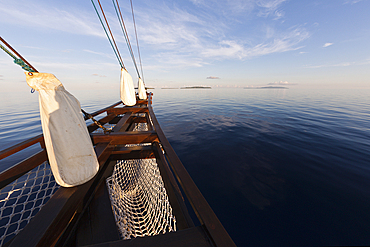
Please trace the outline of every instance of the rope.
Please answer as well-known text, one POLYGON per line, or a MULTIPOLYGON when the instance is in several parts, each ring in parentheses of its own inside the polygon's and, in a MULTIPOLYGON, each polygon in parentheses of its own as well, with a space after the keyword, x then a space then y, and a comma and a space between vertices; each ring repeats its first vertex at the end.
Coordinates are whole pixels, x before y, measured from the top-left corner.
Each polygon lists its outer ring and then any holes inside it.
POLYGON ((98 121, 99 120, 94 119, 92 115, 86 112, 81 108, 81 110, 84 115, 90 119, 98 126, 102 129, 103 129, 104 133, 109 133, 112 131, 107 129, 98 121))
POLYGON ((3 39, 0 36, 0 40, 12 51, 10 51, 0 44, 0 48, 4 51, 10 56, 14 59, 14 63, 20 65, 22 68, 23 69, 29 72, 37 72, 37 70, 31 65, 16 51, 3 39), (16 54, 13 54, 14 53, 16 54), (20 58, 17 58, 18 57, 20 58))
POLYGON ((136 25, 134 16, 134 12, 133 7, 132 0, 130 0, 132 13, 134 27, 136 39, 137 46, 139 59, 141 70, 142 79, 144 82, 144 78, 143 71, 142 63, 139 47, 138 38, 136 25))
POLYGON ((117 16, 123 33, 127 44, 128 46, 129 51, 134 64, 136 70, 139 78, 141 78, 140 75, 134 56, 134 54, 130 43, 128 34, 126 28, 124 24, 124 22, 120 8, 117 0, 116 0, 116 4, 115 4, 114 0, 112 0, 117 16), (119 10, 119 15, 118 13, 119 10), (115 5, 117 4, 117 6, 115 5), (118 11, 117 9, 118 7, 118 11))
POLYGON ((114 52, 121 67, 125 69, 125 67, 123 63, 123 61, 120 55, 117 47, 115 43, 114 38, 111 31, 110 30, 109 25, 105 17, 104 12, 101 5, 99 0, 98 1, 99 4, 103 15, 104 15, 104 17, 112 37, 112 40, 107 31, 105 27, 97 9, 93 1, 94 0, 91 0, 91 1, 99 19, 102 26, 104 30, 114 52), (112 41, 113 39, 115 46, 113 45, 112 41), (116 46, 116 50, 115 48, 116 46))

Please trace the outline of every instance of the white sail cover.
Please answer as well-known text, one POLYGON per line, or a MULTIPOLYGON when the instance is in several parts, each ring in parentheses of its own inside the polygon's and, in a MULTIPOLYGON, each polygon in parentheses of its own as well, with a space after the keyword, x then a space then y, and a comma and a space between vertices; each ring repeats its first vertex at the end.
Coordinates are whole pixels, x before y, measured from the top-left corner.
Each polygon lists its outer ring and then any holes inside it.
POLYGON ((136 98, 134 86, 132 78, 128 72, 124 69, 122 67, 121 72, 121 81, 120 96, 123 103, 127 106, 132 106, 136 104, 136 98))
POLYGON ((138 91, 139 99, 144 100, 148 99, 147 98, 147 96, 145 86, 141 78, 139 78, 138 83, 138 91))
POLYGON ((97 173, 99 166, 85 122, 82 115, 79 101, 65 89, 62 84, 53 74, 45 73, 26 72, 26 77, 28 85, 39 92, 39 99, 40 115, 45 143, 51 169, 57 183, 64 187, 73 187, 84 183, 90 180, 97 173))

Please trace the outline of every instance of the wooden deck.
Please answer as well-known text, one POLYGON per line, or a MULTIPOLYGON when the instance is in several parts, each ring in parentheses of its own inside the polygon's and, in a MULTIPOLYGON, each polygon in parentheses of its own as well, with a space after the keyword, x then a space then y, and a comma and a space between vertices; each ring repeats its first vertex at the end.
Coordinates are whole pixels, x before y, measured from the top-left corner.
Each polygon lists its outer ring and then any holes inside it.
MULTIPOLYGON (((8 242, 4 246, 178 246, 236 246, 199 190, 184 167, 166 138, 155 116, 151 104, 153 95, 149 94, 148 101, 140 101, 133 107, 120 106, 121 101, 90 115, 97 116, 106 112, 106 116, 99 120, 103 124, 108 123, 116 125, 110 134, 91 133, 99 127, 92 123, 88 128, 99 161, 100 169, 97 175, 87 183, 73 188, 60 188, 20 233, 8 242), (116 160, 142 159, 155 157, 176 219, 177 231, 150 237, 137 238, 130 240, 121 240, 115 222, 105 181, 112 173, 116 160), (149 131, 132 131, 134 123, 147 123, 149 131), (196 226, 189 214, 189 210, 193 210, 200 223, 196 226), (124 147, 125 144, 139 144, 142 143, 152 143, 147 146, 124 147), (146 116, 134 116, 135 113, 142 113, 146 116), (187 208, 185 202, 189 203, 192 208, 187 208)), ((47 157, 42 135, 41 135, 0 152, 0 160, 20 151, 25 148, 39 143, 43 150, 31 157, 8 169, 0 174, 0 189, 48 159, 47 157)))

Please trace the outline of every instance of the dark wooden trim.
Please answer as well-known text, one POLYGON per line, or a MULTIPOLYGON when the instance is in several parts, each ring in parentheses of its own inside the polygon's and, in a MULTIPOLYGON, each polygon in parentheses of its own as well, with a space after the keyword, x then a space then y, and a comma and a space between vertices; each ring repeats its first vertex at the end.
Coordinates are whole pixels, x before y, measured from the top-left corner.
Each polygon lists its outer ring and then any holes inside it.
POLYGON ((153 151, 143 150, 145 151, 133 151, 129 153, 121 154, 113 154, 110 156, 110 160, 124 160, 141 159, 150 159, 155 158, 153 151))
POLYGON ((148 112, 148 109, 145 107, 123 107, 121 108, 112 108, 108 110, 107 111, 108 114, 110 114, 112 113, 116 115, 124 114, 128 112, 137 113, 143 113, 148 112))
POLYGON ((152 145, 158 166, 167 194, 168 195, 173 212, 176 218, 176 223, 178 230, 182 230, 190 227, 194 227, 194 224, 189 214, 183 198, 181 192, 171 171, 168 165, 161 149, 158 142, 154 142, 152 145))
POLYGON ((110 142, 112 146, 113 145, 133 144, 146 143, 150 143, 154 141, 158 140, 158 138, 155 132, 151 131, 147 131, 139 132, 135 131, 131 131, 129 132, 113 132, 109 134, 90 134, 91 137, 94 144, 102 142, 110 142))
POLYGON ((135 116, 133 119, 133 123, 146 123, 147 121, 145 117, 143 117, 135 116))
POLYGON ((147 126, 149 131, 153 131, 153 129, 149 116, 149 112, 145 114, 146 122, 147 122, 147 126))
POLYGON ((132 113, 133 112, 127 112, 119 121, 112 130, 112 132, 119 132, 123 126, 125 124, 126 124, 130 117, 132 113))
POLYGON ((101 182, 91 202, 88 206, 87 210, 84 210, 82 216, 77 225, 75 232, 72 233, 72 237, 71 241, 62 241, 64 246, 69 246, 73 245, 73 237, 75 237, 76 242, 76 246, 80 246, 90 244, 95 244, 120 240, 120 235, 118 231, 113 212, 109 196, 109 193, 105 182, 101 182))
POLYGON ((42 134, 24 141, 20 143, 10 147, 4 150, 0 151, 0 160, 5 158, 28 147, 33 145, 39 142, 42 147, 41 143, 44 143, 44 139, 42 134))
POLYGON ((45 150, 43 150, 22 161, 18 163, 4 171, 0 174, 0 189, 1 189, 7 185, 20 177, 31 170, 43 163, 43 162, 47 160, 47 154, 45 150))
POLYGON ((142 100, 138 99, 137 102, 137 104, 143 104, 147 105, 148 104, 148 100, 146 99, 147 100, 142 100))
POLYGON ((235 244, 211 208, 206 200, 201 193, 188 173, 175 152, 165 136, 155 116, 152 108, 150 103, 151 99, 150 95, 149 101, 148 108, 150 116, 160 141, 170 162, 171 167, 175 174, 181 186, 194 210, 198 218, 208 232, 211 238, 216 246, 223 246, 227 247, 236 246, 235 244))
POLYGON ((202 226, 198 226, 179 231, 166 233, 167 234, 160 234, 155 236, 145 237, 140 237, 128 240, 123 240, 104 243, 93 245, 87 245, 93 247, 149 247, 147 246, 154 247, 211 247, 213 246, 209 241, 205 232, 202 226))
POLYGON ((125 153, 129 153, 133 151, 141 151, 152 150, 152 149, 151 145, 141 146, 131 146, 127 147, 118 145, 116 145, 113 150, 112 153, 113 154, 125 153))

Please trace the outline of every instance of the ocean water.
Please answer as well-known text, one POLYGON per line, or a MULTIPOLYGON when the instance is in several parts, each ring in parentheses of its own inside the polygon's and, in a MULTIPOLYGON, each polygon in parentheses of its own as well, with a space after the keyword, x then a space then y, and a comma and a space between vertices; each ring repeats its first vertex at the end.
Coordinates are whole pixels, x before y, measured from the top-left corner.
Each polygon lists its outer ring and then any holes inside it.
MULTIPOLYGON (((370 89, 320 89, 292 87, 288 89, 243 89, 239 88, 209 89, 154 89, 153 107, 161 126, 174 149, 197 185, 235 242, 239 246, 300 246, 345 245, 370 245, 370 89)), ((1 100, 0 119, 0 150, 41 133, 38 111, 37 94, 23 93, 0 93, 1 100)), ((109 91, 71 91, 80 101, 83 108, 91 112, 114 103, 119 100, 118 93, 109 91)), ((0 166, 1 171, 19 158, 4 160, 0 166)), ((35 150, 24 151, 31 153, 35 150)))

